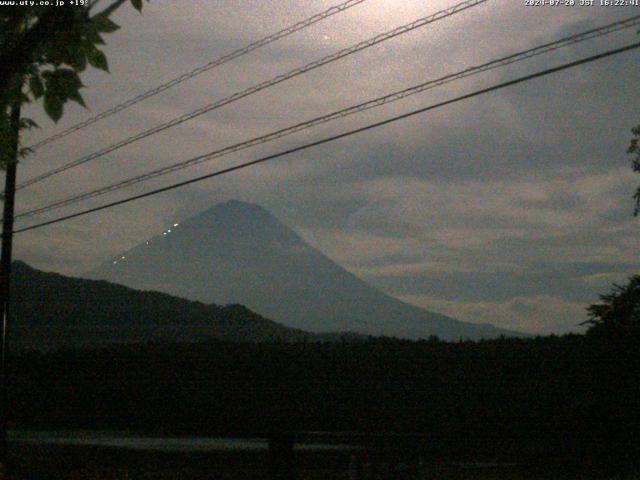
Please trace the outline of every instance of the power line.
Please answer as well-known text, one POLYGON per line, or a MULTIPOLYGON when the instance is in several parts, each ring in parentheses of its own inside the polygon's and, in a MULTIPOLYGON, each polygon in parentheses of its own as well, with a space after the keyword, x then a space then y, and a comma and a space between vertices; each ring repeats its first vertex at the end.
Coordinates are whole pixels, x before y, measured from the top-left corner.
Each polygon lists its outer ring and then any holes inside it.
POLYGON ((13 233, 20 233, 40 228, 124 204, 208 179, 226 174, 314 147, 328 143, 376 128, 423 113, 468 99, 565 70, 618 54, 640 48, 640 42, 632 44, 578 60, 521 77, 448 100, 399 115, 365 126, 273 154, 261 158, 173 184, 96 207, 19 229, 13 233))
POLYGON ((135 184, 180 170, 261 144, 328 122, 394 102, 405 98, 448 83, 548 53, 564 47, 640 25, 640 14, 629 18, 576 34, 476 66, 432 80, 398 91, 285 128, 202 155, 165 167, 161 168, 94 190, 70 197, 18 214, 15 218, 25 218, 70 205, 115 191, 135 184))
MULTIPOLYGON (((330 17, 360 4, 368 0, 349 0, 343 3, 333 6, 328 9, 241 48, 174 78, 169 81, 140 94, 96 115, 74 125, 69 128, 35 143, 28 147, 34 150, 55 141, 126 109, 140 102, 167 90, 177 85, 208 71, 292 34, 330 17)), ((88 9, 92 8, 93 4, 89 4, 88 9)))
POLYGON ((135 142, 183 123, 197 117, 295 77, 393 38, 484 3, 489 0, 466 0, 451 7, 376 36, 326 56, 318 60, 297 68, 239 92, 233 94, 203 107, 120 141, 93 153, 32 178, 20 184, 16 188, 21 189, 42 181, 55 175, 103 156, 135 142))

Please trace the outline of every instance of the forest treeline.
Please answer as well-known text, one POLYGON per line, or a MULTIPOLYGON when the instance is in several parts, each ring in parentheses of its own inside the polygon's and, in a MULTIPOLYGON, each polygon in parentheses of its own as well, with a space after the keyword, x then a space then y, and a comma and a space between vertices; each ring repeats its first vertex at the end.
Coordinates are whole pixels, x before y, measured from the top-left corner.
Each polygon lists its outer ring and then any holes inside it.
MULTIPOLYGON (((333 337, 333 341, 321 341, 317 336, 283 337, 262 336, 262 342, 247 334, 247 341, 213 339, 172 343, 153 337, 144 342, 45 351, 16 351, 9 361, 10 425, 20 429, 113 429, 139 433, 241 436, 267 436, 279 432, 356 432, 374 434, 421 434, 430 438, 447 453, 458 450, 476 453, 484 448, 489 458, 530 455, 546 459, 551 455, 575 459, 613 458, 640 459, 638 439, 640 420, 640 276, 634 276, 625 286, 617 286, 589 309, 588 333, 544 337, 445 342, 434 337, 420 341, 352 336, 333 337)), ((181 315, 179 310, 160 310, 168 318, 181 315)))
POLYGON ((637 338, 626 335, 604 341, 601 335, 570 335, 521 339, 503 339, 475 342, 407 341, 385 338, 354 342, 242 343, 217 341, 198 344, 161 344, 123 345, 91 350, 63 350, 49 353, 25 352, 11 359, 11 424, 17 428, 57 429, 62 428, 115 429, 146 433, 263 436, 275 431, 308 431, 421 433, 446 440, 487 439, 492 445, 559 445, 629 454, 640 426, 640 367, 637 338))

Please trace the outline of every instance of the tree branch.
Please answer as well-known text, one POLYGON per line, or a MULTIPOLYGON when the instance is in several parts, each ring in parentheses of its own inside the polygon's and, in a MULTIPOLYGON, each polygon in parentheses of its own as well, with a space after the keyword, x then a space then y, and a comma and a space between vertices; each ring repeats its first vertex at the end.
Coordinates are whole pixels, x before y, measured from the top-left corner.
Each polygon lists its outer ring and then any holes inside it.
MULTIPOLYGON (((51 7, 41 15, 37 22, 23 34, 9 51, 0 54, 0 112, 5 112, 11 101, 8 95, 13 80, 25 75, 28 67, 36 61, 39 53, 44 45, 53 38, 63 33, 69 29, 69 23, 74 21, 75 17, 71 9, 51 7)), ((108 16, 129 0, 116 0, 95 16, 108 16)))

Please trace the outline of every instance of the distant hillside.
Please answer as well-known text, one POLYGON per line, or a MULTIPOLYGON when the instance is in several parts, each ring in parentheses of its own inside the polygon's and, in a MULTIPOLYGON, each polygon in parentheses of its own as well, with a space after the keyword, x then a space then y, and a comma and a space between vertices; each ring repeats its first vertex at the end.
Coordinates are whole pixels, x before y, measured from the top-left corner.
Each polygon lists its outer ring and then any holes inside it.
POLYGON ((415 339, 436 335, 445 340, 492 338, 502 335, 519 337, 523 334, 500 329, 488 324, 467 323, 410 305, 390 296, 371 286, 346 270, 309 245, 293 231, 260 206, 237 201, 228 201, 193 217, 107 262, 87 275, 91 278, 104 279, 135 288, 156 290, 207 303, 238 303, 287 326, 313 332, 348 331, 377 336, 381 335, 415 339))
POLYGON ((85 280, 39 271, 20 261, 13 264, 13 286, 12 309, 14 318, 9 325, 10 344, 12 349, 32 348, 45 349, 62 347, 97 346, 111 343, 154 342, 195 342, 216 339, 253 342, 266 341, 337 340, 339 335, 318 336, 299 330, 286 327, 264 318, 241 305, 216 306, 191 301, 152 291, 139 291, 102 281, 85 280))

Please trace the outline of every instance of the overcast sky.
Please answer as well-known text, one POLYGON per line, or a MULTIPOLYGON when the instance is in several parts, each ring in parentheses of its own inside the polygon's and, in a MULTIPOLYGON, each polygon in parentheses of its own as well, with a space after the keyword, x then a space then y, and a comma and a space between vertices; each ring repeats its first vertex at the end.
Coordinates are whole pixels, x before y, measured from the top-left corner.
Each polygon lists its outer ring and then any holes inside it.
MULTIPOLYGON (((640 122, 639 53, 635 51, 463 102, 260 166, 16 237, 16 256, 39 268, 78 276, 112 256, 221 201, 237 199, 261 204, 334 261, 386 292, 408 302, 467 321, 492 323, 500 327, 543 333, 578 331, 587 305, 638 270, 639 225, 632 215, 632 194, 640 179, 631 171, 627 151, 632 126, 640 122)), ((638 7, 526 7, 523 0, 490 0, 485 4, 351 56, 122 149, 117 152, 18 193, 18 212, 205 152, 545 42, 639 13, 638 7)), ((71 105, 58 125, 42 117, 40 104, 27 110, 43 127, 25 141, 42 138, 173 77, 340 2, 337 0, 153 0, 140 16, 128 4, 114 17, 124 28, 106 39, 111 73, 86 72, 84 95, 90 111, 71 105)), ((47 147, 19 165, 19 180, 29 177, 376 34, 453 5, 456 1, 368 0, 357 7, 203 75, 47 147)), ((85 208, 271 153, 573 59, 637 40, 636 29, 631 30, 429 91, 400 102, 195 167, 81 205, 85 208)), ((38 218, 47 219, 76 210, 70 207, 38 218)))

